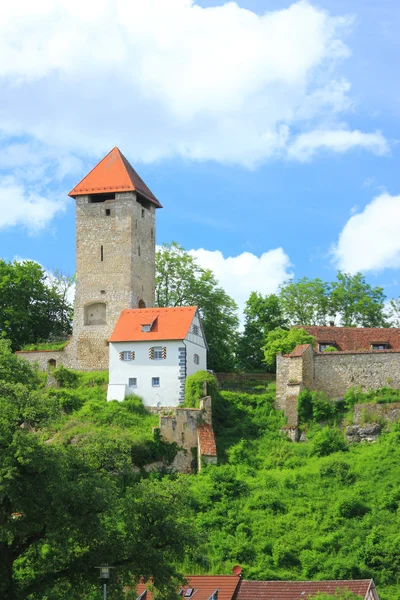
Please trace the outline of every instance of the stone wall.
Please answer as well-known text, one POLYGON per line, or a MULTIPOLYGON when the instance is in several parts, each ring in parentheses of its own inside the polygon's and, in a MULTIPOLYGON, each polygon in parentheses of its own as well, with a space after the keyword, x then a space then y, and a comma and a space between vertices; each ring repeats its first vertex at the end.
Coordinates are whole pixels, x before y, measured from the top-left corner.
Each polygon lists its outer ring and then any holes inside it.
POLYGON ((298 424, 297 413, 297 399, 299 394, 304 387, 311 389, 325 392, 331 399, 341 399, 350 387, 361 387, 363 391, 389 386, 400 390, 400 352, 390 351, 383 351, 351 353, 340 352, 324 353, 316 353, 310 344, 302 348, 301 353, 294 351, 291 355, 277 356, 277 407, 285 412, 288 426, 293 427, 298 424))
POLYGON ((400 402, 394 402, 396 403, 380 404, 376 403, 358 404, 354 406, 354 415, 353 419, 356 426, 362 424, 365 418, 374 420, 375 419, 382 419, 391 422, 398 422, 400 419, 400 402))
POLYGON ((177 408, 171 409, 171 414, 166 415, 160 414, 159 427, 161 435, 168 443, 177 443, 184 450, 179 452, 173 464, 173 468, 181 472, 191 473, 194 469, 193 461, 197 459, 197 469, 201 470, 202 461, 206 462, 216 462, 216 456, 208 456, 200 452, 199 435, 198 427, 202 424, 206 424, 212 426, 212 409, 210 397, 206 397, 200 400, 200 408, 177 408))

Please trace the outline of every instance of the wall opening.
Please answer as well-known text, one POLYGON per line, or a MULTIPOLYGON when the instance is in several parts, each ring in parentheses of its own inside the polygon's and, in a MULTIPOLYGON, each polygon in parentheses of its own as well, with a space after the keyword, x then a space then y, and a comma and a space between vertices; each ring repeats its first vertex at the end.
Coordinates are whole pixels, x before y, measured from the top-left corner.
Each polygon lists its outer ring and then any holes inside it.
POLYGON ((100 203, 104 202, 108 200, 114 200, 115 198, 115 193, 101 193, 97 194, 93 194, 89 195, 89 203, 100 203))
POLYGON ((56 368, 56 364, 57 364, 55 359, 49 359, 48 362, 48 366, 49 370, 51 368, 56 368))
POLYGON ((111 216, 111 209, 105 209, 105 215, 107 216, 111 216))
POLYGON ((100 253, 101 261, 105 260, 104 259, 104 256, 103 245, 101 245, 100 253))
POLYGON ((142 309, 147 307, 146 306, 146 305, 143 299, 140 299, 138 304, 138 308, 142 309))
POLYGON ((106 324, 106 304, 101 302, 97 302, 84 306, 84 324, 88 326, 95 325, 101 325, 106 324))

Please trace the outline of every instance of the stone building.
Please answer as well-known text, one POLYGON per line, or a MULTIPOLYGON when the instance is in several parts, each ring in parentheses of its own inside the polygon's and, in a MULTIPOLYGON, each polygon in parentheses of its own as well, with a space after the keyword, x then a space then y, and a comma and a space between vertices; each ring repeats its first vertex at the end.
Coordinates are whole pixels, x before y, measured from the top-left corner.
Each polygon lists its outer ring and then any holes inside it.
POLYGON ((74 310, 73 337, 64 350, 57 352, 20 352, 19 354, 32 362, 37 361, 44 370, 48 364, 62 364, 68 367, 83 370, 94 370, 107 369, 109 355, 108 340, 123 309, 153 307, 155 290, 155 237, 156 231, 155 212, 161 205, 118 148, 114 148, 73 189, 68 195, 76 200, 76 290, 74 310))
POLYGON ((361 387, 364 391, 387 386, 400 390, 400 328, 354 328, 307 326, 305 330, 316 338, 315 347, 309 344, 298 345, 289 355, 277 355, 277 406, 285 412, 289 428, 298 426, 297 399, 302 389, 307 388, 325 392, 330 398, 341 399, 350 387, 361 387), (336 351, 326 352, 328 346, 336 349, 336 351))
POLYGON ((126 396, 134 394, 141 397, 145 406, 176 406, 183 402, 186 377, 207 368, 207 345, 200 317, 196 306, 192 307, 177 307, 123 310, 109 340, 110 346, 108 400, 123 400, 126 396))

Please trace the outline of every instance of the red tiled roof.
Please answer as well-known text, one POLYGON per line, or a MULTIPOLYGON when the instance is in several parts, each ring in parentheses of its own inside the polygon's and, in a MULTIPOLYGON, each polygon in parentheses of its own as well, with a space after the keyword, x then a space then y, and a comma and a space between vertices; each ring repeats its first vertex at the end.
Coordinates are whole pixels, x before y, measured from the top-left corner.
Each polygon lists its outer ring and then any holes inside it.
POLYGON ((201 455, 210 456, 217 456, 216 444, 215 440, 214 431, 212 425, 204 423, 198 426, 198 435, 199 439, 200 451, 201 455))
POLYGON ((389 349, 396 350, 400 350, 400 328, 376 328, 342 327, 320 326, 303 326, 302 328, 316 338, 317 343, 334 344, 339 351, 352 352, 356 352, 362 350, 370 349, 371 344, 376 343, 389 343, 389 349))
POLYGON ((118 192, 135 191, 160 208, 161 205, 153 194, 117 147, 113 148, 75 187, 68 195, 74 197, 89 194, 95 194, 109 192, 118 192))
POLYGON ((189 329, 198 307, 181 307, 171 308, 167 308, 139 309, 128 309, 122 311, 109 341, 114 342, 150 341, 167 340, 184 340, 189 331, 189 329), (153 324, 150 332, 142 332, 142 325, 154 323, 153 324))
POLYGON ((299 357, 312 345, 310 344, 300 344, 295 347, 295 348, 290 354, 291 357, 299 357))
MULTIPOLYGON (((210 576, 205 575, 201 576, 186 576, 185 578, 187 582, 183 589, 193 588, 193 592, 189 600, 208 600, 218 587, 218 600, 232 600, 240 579, 240 575, 220 575, 210 576)), ((137 587, 137 597, 146 589, 146 583, 139 583, 137 587)), ((152 595, 149 593, 146 594, 146 600, 152 600, 152 595)))
POLYGON ((329 581, 310 581, 302 582, 280 581, 242 581, 235 600, 306 600, 310 597, 314 596, 319 592, 334 594, 337 589, 347 589, 360 596, 364 599, 373 583, 371 579, 366 580, 355 580, 341 581, 337 580, 329 581))

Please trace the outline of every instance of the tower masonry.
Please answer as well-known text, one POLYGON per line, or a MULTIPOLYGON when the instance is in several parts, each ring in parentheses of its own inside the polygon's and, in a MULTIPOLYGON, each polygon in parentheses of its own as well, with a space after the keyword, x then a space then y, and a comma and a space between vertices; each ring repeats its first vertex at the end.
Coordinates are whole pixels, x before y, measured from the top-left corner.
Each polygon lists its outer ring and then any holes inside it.
POLYGON ((123 309, 131 308, 152 307, 154 303, 155 285, 155 211, 162 206, 118 149, 114 148, 68 195, 76 199, 76 294, 75 298, 73 336, 71 346, 76 358, 76 367, 85 370, 108 368, 108 340, 123 309))
POLYGON ((76 200, 76 288, 72 339, 63 351, 51 352, 30 351, 17 353, 32 362, 38 362, 42 369, 61 364, 67 367, 82 370, 108 370, 109 355, 108 340, 123 309, 153 307, 155 291, 155 261, 156 209, 162 206, 117 147, 113 148, 68 195, 76 200))

